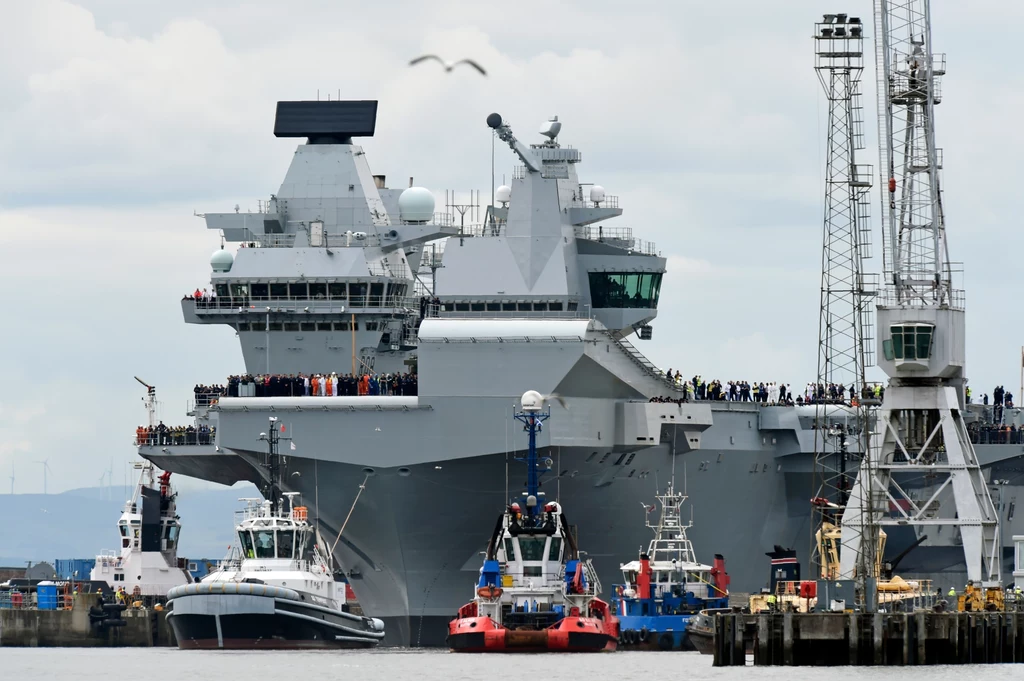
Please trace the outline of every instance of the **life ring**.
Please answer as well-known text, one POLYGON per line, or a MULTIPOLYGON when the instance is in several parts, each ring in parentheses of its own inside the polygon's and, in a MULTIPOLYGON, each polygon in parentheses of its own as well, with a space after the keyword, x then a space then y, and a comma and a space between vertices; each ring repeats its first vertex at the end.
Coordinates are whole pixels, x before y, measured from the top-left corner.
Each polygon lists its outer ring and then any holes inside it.
POLYGON ((657 644, 660 650, 669 651, 674 648, 675 643, 673 633, 665 632, 659 636, 657 644))
POLYGON ((641 644, 647 642, 649 633, 645 626, 639 631, 639 635, 638 639, 641 644))
POLYGON ((484 586, 477 589, 477 595, 482 598, 489 599, 495 599, 501 596, 503 592, 502 588, 491 585, 484 586))

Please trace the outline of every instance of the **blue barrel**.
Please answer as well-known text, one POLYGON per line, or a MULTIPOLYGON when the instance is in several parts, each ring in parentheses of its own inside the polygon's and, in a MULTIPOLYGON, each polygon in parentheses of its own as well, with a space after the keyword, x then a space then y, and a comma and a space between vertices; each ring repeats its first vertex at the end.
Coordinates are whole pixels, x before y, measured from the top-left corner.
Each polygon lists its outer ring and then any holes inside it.
POLYGON ((58 597, 57 594, 58 586, 53 582, 40 582, 37 586, 37 607, 41 610, 56 610, 58 597))

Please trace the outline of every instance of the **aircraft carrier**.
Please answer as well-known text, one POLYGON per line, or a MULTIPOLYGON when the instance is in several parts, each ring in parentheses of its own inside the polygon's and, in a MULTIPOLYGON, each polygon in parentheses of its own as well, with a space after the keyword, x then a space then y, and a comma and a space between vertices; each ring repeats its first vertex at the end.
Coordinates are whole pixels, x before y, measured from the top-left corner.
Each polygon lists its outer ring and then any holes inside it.
MULTIPOLYGON (((493 113, 485 122, 517 159, 510 185, 500 187, 481 224, 457 225, 451 214, 435 214, 433 195, 421 187, 390 188, 384 176, 372 174, 364 150, 352 140, 374 135, 377 105, 374 101, 278 102, 275 136, 302 139, 278 191, 255 212, 206 213, 206 225, 232 246, 212 255, 211 297, 181 301, 185 323, 229 325, 237 331, 247 371, 252 374, 417 374, 416 388, 401 395, 225 397, 190 411, 198 425, 216 425, 214 445, 141 445, 138 452, 164 470, 225 484, 246 480, 265 484, 264 452, 258 439, 270 415, 278 416, 292 439, 285 462, 285 490, 300 492, 329 543, 346 524, 335 551, 366 614, 385 620, 389 645, 442 646, 448 621, 469 596, 497 509, 525 483, 511 456, 527 446, 511 415, 527 389, 549 395, 554 418, 538 439, 551 471, 541 479, 548 496, 562 499, 604 583, 613 583, 620 563, 633 558, 645 537, 621 518, 640 513, 671 478, 687 491, 696 523, 690 538, 705 551, 726 555, 734 592, 755 591, 768 582, 768 552, 778 543, 809 555, 815 408, 763 406, 748 402, 653 403, 650 397, 683 395, 632 342, 651 337, 667 263, 653 245, 604 222, 623 214, 617 198, 578 177, 581 150, 560 144, 560 121, 545 121, 534 143, 521 142, 508 123, 493 113)), ((1021 445, 978 445, 978 456, 1001 488, 1004 545, 1024 530, 1013 511, 1022 463, 1021 445)), ((937 534, 901 557, 900 571, 961 581, 963 556, 956 536, 937 534)), ((897 528, 889 534, 887 555, 897 556, 921 538, 897 528)), ((224 383, 223 377, 196 376, 197 383, 224 383)), ((915 481, 927 495, 928 479, 915 481)))

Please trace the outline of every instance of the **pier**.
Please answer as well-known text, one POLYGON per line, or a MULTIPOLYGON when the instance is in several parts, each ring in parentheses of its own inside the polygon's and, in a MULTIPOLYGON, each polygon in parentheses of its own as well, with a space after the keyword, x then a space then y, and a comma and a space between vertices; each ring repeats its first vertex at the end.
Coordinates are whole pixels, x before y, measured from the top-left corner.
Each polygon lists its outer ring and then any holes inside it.
POLYGON ((837 666, 969 664, 1024 663, 1024 612, 932 612, 923 610, 911 613, 765 613, 753 614, 731 613, 716 615, 714 627, 714 666, 745 666, 749 651, 753 652, 753 666, 837 666))
POLYGON ((130 607, 118 613, 116 605, 113 609, 100 607, 96 594, 78 594, 67 606, 49 609, 37 607, 12 607, 0 608, 0 647, 135 647, 176 646, 176 641, 166 618, 166 611, 152 607, 130 607))

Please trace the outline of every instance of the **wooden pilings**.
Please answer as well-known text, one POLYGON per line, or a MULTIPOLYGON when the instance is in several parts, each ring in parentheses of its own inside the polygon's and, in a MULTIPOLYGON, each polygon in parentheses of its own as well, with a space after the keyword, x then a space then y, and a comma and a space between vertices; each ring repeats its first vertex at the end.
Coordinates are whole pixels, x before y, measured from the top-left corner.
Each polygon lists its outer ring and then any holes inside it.
POLYGON ((746 664, 747 652, 752 653, 755 666, 784 665, 793 666, 972 664, 1024 662, 1024 612, 942 612, 921 611, 912 613, 802 613, 720 614, 715 616, 714 666, 741 666, 746 664))

